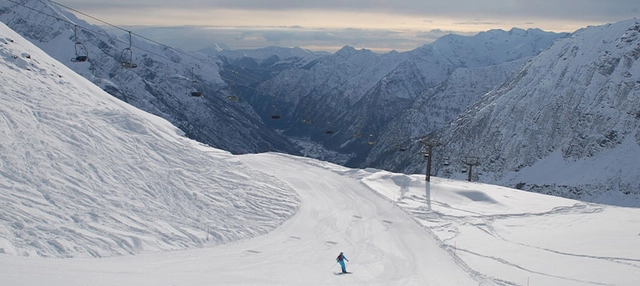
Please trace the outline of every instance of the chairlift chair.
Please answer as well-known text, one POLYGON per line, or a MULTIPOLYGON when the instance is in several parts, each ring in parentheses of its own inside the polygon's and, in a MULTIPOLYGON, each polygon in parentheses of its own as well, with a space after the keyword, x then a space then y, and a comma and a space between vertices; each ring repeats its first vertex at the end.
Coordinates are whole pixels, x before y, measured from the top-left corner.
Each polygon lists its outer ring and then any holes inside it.
POLYGON ((329 135, 334 134, 334 131, 332 127, 331 129, 331 122, 329 121, 327 121, 327 128, 325 130, 325 134, 329 135))
POLYGON ((367 141, 368 145, 374 145, 375 143, 375 141, 373 139, 373 134, 370 134, 369 136, 368 143, 367 141))
POLYGON ((355 120, 354 129, 353 127, 354 132, 352 133, 352 137, 355 138, 361 138, 362 136, 362 132, 361 134, 362 128, 362 121, 361 117, 359 117, 355 120))
POLYGON ((125 68, 137 68, 137 64, 133 63, 133 51, 131 50, 132 44, 132 38, 131 31, 129 31, 129 39, 130 39, 129 43, 129 47, 123 49, 120 55, 120 64, 125 68))
POLYGON ((75 53, 75 57, 70 60, 73 62, 86 62, 88 59, 88 50, 84 44, 78 40, 77 31, 77 25, 76 25, 74 30, 75 46, 74 44, 75 53))
POLYGON ((395 142, 397 142, 394 146, 398 151, 403 152, 407 150, 406 146, 406 142, 401 142, 401 138, 397 136, 395 138, 395 142))
POLYGON ((132 50, 129 48, 125 48, 122 52, 121 54, 120 61, 122 67, 131 69, 133 68, 137 68, 137 64, 133 63, 132 60, 132 50))
MULTIPOLYGON (((276 120, 280 119, 281 117, 281 116, 277 107, 273 102, 272 104, 272 108, 271 119, 276 120)), ((274 100, 272 96, 272 98, 272 103, 274 100)))
POLYGON ((81 42, 77 42, 75 45, 76 54, 75 58, 72 58, 71 61, 74 62, 86 62, 88 59, 88 53, 86 48, 81 42))
MULTIPOLYGON (((234 74, 234 82, 232 86, 233 92, 236 93, 237 81, 237 71, 232 71, 234 74)), ((239 101, 240 99, 237 95, 233 94, 235 95, 231 95, 227 96, 227 99, 231 101, 239 101)))
POLYGON ((195 80, 194 71, 194 67, 192 67, 191 74, 192 75, 191 80, 191 91, 189 94, 189 96, 194 97, 200 97, 202 96, 202 92, 199 90, 195 88, 194 84, 198 82, 195 80))

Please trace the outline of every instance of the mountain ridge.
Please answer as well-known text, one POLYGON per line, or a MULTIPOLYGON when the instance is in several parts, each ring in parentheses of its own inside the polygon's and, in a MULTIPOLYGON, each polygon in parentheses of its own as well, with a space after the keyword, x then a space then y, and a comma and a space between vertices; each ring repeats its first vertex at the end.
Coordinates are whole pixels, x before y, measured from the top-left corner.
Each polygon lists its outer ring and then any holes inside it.
MULTIPOLYGON (((581 29, 568 38, 557 41, 553 46, 528 62, 507 81, 495 90, 487 94, 440 133, 444 145, 442 152, 458 159, 466 155, 452 155, 460 153, 481 158, 483 173, 479 178, 484 181, 540 190, 542 185, 548 186, 544 192, 590 200, 597 200, 609 191, 631 194, 640 194, 640 178, 635 172, 640 170, 634 165, 629 165, 625 156, 640 157, 639 101, 640 95, 640 42, 639 38, 640 26, 637 20, 633 19, 612 24, 581 29), (590 177, 579 174, 568 174, 564 180, 552 175, 555 181, 544 178, 531 178, 529 174, 535 164, 543 164, 547 159, 558 163, 556 167, 544 164, 560 174, 569 162, 577 163, 591 161, 599 172, 590 177), (625 164, 615 165, 603 154, 620 148, 627 150, 615 156, 625 164), (552 159, 552 153, 561 158, 552 159)), ((631 195, 629 204, 634 205, 637 198, 631 195)))

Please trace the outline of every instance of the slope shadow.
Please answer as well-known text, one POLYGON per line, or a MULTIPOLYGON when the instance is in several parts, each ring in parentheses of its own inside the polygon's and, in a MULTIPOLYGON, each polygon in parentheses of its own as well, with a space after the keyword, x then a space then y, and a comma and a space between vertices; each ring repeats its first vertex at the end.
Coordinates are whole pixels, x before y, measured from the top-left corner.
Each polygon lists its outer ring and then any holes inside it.
POLYGON ((478 201, 492 203, 498 203, 498 202, 486 194, 486 193, 478 191, 459 191, 455 193, 457 193, 470 199, 474 201, 478 201))

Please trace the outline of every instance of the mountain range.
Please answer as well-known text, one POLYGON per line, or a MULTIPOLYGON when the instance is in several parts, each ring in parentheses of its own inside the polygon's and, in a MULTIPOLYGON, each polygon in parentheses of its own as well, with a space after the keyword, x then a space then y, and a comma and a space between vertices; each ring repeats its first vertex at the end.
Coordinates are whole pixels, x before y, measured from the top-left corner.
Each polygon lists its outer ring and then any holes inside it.
POLYGON ((53 56, 119 99, 170 121, 184 131, 186 135, 203 143, 236 153, 276 151, 313 157, 353 167, 371 167, 411 173, 424 172, 424 138, 437 141, 432 158, 434 176, 466 178, 470 160, 475 163, 472 179, 546 193, 596 201, 615 201, 608 197, 629 196, 628 205, 639 205, 640 179, 633 161, 638 158, 638 103, 638 21, 634 19, 602 26, 588 27, 572 33, 552 33, 534 29, 491 30, 472 36, 449 35, 411 51, 380 54, 347 46, 332 54, 316 53, 297 48, 292 49, 273 47, 250 51, 227 51, 219 45, 193 53, 180 51, 137 37, 109 35, 97 26, 92 26, 47 1, 23 0, 21 4, 3 3, 0 7, 0 20, 53 56), (87 64, 68 61, 74 56, 73 44, 78 39, 87 47, 90 56, 87 64), (138 69, 124 69, 119 61, 127 47, 132 48, 138 69), (194 98, 187 95, 195 88, 204 93, 202 98, 194 98), (590 173, 580 173, 584 165, 593 166, 590 173), (539 169, 548 170, 548 175, 541 178, 539 169))

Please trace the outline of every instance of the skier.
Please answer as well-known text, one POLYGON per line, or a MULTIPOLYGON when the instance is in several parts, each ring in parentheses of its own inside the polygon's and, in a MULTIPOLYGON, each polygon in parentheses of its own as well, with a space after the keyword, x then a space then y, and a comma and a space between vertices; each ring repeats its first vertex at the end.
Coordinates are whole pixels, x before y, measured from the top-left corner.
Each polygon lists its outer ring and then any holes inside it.
POLYGON ((343 252, 340 252, 340 253, 336 259, 337 262, 340 263, 342 269, 342 273, 349 273, 346 270, 346 268, 344 260, 349 261, 344 255, 343 252))

